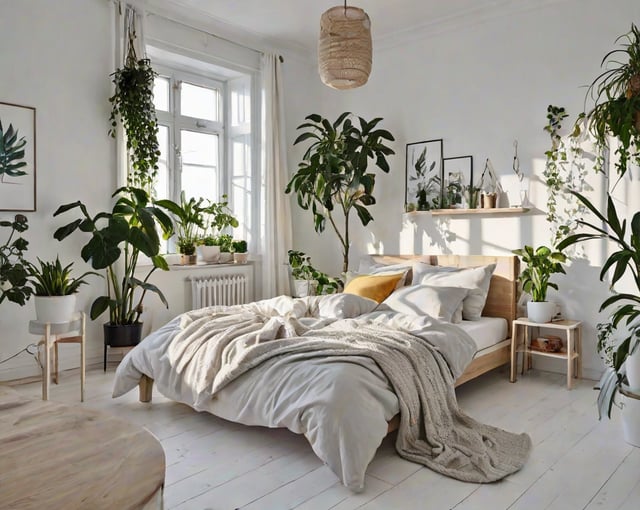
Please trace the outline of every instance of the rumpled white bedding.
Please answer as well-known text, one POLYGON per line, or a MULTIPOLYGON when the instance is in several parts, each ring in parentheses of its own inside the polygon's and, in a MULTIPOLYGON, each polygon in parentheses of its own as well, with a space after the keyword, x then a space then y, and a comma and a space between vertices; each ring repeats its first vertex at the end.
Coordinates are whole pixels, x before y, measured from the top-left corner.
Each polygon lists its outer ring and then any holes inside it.
POLYGON ((267 360, 210 394, 215 385, 216 367, 212 367, 212 360, 220 358, 206 342, 206 334, 188 342, 180 341, 188 336, 189 328, 204 328, 208 317, 215 317, 219 327, 221 311, 228 319, 232 338, 250 332, 246 338, 261 342, 274 338, 293 337, 306 331, 318 329, 340 320, 353 318, 363 324, 375 324, 380 327, 402 330, 424 338, 441 352, 451 368, 454 379, 462 373, 475 352, 475 342, 458 327, 424 316, 411 316, 389 311, 374 311, 377 303, 354 295, 342 294, 296 299, 283 296, 237 307, 212 307, 183 314, 150 335, 128 354, 117 369, 113 394, 115 398, 136 387, 142 374, 154 378, 157 389, 165 396, 226 419, 244 424, 286 428, 306 436, 316 454, 331 468, 347 487, 355 491, 362 490, 366 468, 387 432, 387 422, 399 412, 398 400, 377 364, 368 357, 352 356, 306 359, 299 361, 279 357, 267 360), (238 319, 244 312, 248 320, 241 328, 238 319), (179 364, 183 359, 198 359, 199 363, 179 364), (261 324, 250 324, 257 316, 265 317, 261 324))

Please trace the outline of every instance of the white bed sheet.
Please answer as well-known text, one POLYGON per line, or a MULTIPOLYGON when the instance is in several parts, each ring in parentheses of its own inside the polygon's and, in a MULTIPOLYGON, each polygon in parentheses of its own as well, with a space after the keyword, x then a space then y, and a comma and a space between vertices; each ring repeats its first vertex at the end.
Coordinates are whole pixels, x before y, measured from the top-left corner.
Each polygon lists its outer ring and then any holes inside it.
POLYGON ((499 343, 508 337, 508 323, 504 318, 488 317, 481 317, 481 320, 471 321, 464 320, 456 325, 469 334, 476 344, 478 352, 499 343))

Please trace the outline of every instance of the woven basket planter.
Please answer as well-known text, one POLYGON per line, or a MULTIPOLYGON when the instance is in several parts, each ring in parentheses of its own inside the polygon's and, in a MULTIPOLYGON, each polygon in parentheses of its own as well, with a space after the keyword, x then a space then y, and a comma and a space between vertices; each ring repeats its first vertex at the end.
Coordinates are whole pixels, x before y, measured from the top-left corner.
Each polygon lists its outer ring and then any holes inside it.
POLYGON ((319 57, 319 73, 323 83, 335 89, 346 89, 355 88, 363 85, 367 82, 371 71, 372 59, 372 45, 369 16, 362 9, 348 6, 336 6, 323 13, 320 24, 319 57))

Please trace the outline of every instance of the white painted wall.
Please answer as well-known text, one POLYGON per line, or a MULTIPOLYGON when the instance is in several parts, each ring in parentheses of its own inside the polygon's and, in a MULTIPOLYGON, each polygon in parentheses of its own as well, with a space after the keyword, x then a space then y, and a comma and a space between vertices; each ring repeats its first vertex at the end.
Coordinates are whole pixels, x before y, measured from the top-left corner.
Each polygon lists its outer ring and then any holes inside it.
MULTIPOLYGON (((531 180, 531 199, 537 208, 545 210, 546 192, 540 181, 549 140, 544 130, 547 104, 563 105, 574 115, 582 109, 585 86, 599 73, 599 61, 612 47, 617 36, 629 30, 631 21, 640 19, 640 4, 635 0, 567 0, 504 16, 496 16, 475 24, 468 21, 444 29, 406 34, 406 39, 385 40, 385 48, 374 47, 373 71, 369 83, 360 89, 340 92, 324 87, 320 105, 310 104, 304 113, 317 112, 334 119, 342 111, 349 110, 368 119, 378 116, 384 117, 383 126, 394 134, 396 155, 390 160, 392 172, 378 177, 376 187, 377 205, 371 208, 375 221, 366 229, 353 220, 351 266, 357 266, 358 256, 367 252, 480 253, 506 253, 525 244, 550 244, 550 237, 543 211, 520 217, 470 219, 444 217, 438 221, 420 220, 417 225, 403 224, 405 143, 443 137, 445 157, 474 155, 474 175, 478 177, 488 156, 503 180, 508 181, 512 174, 513 140, 518 138, 521 166, 531 180)), ((592 246, 588 252, 589 259, 574 262, 567 277, 556 279, 561 286, 560 300, 567 316, 585 320, 585 365, 587 375, 595 377, 603 367, 595 351, 595 325, 598 321, 598 307, 606 293, 606 287, 598 282, 598 268, 603 262, 603 246, 592 246)), ((298 207, 293 203, 296 247, 312 254, 314 262, 323 270, 338 274, 341 267, 340 249, 333 233, 328 231, 319 237, 313 230, 311 214, 294 214, 298 207)), ((294 171, 297 161, 292 154, 289 167, 294 171)), ((595 194, 603 190, 599 183, 595 194)))
MULTIPOLYGON (((37 212, 26 214, 31 224, 26 236, 30 243, 28 258, 54 259, 57 253, 65 263, 74 261, 74 270, 84 272, 90 268, 79 258, 80 239, 76 237, 59 244, 51 235, 63 222, 51 215, 59 205, 81 199, 96 212, 110 206, 110 193, 115 187, 114 146, 107 134, 109 109, 108 97, 110 90, 108 75, 113 69, 111 4, 104 0, 66 0, 62 2, 46 0, 0 0, 0 29, 4 42, 0 48, 0 66, 3 70, 0 82, 0 101, 27 105, 37 108, 37 212)), ((28 333, 28 323, 35 315, 32 301, 24 308, 5 301, 0 308, 0 360, 8 357, 38 339, 28 333)), ((39 374, 38 369, 30 355, 24 354, 0 366, 0 380, 39 374)), ((88 357, 99 357, 102 347, 102 335, 97 324, 90 323, 87 337, 88 357)), ((60 348, 62 368, 71 363, 77 366, 79 357, 77 345, 60 348)), ((87 311, 92 299, 92 289, 85 286, 80 291, 79 304, 87 311)), ((12 218, 12 213, 0 212, 0 218, 12 218)), ((93 288, 103 284, 95 281, 93 288)))

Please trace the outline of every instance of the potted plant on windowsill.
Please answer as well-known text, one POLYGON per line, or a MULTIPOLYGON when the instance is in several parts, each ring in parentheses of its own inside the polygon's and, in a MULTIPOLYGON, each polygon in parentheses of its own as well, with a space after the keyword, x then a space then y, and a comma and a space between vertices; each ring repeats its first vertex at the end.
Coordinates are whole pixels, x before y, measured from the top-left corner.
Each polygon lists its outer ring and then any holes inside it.
POLYGON ((231 228, 237 228, 239 223, 228 206, 227 195, 222 195, 222 200, 218 202, 209 202, 203 211, 204 217, 204 231, 199 240, 198 250, 199 256, 203 261, 216 263, 220 262, 221 252, 225 252, 223 258, 225 262, 229 262, 232 255, 225 255, 231 251, 228 241, 228 237, 221 237, 225 231, 231 228))
POLYGON ((219 262, 227 264, 233 262, 233 237, 229 234, 220 234, 214 238, 215 245, 219 246, 220 251, 220 255, 219 262))
POLYGON ((85 205, 79 201, 60 206, 53 217, 78 209, 79 217, 55 231, 54 236, 59 242, 78 230, 91 236, 81 250, 81 256, 95 270, 106 270, 107 293, 97 298, 92 304, 90 314, 92 320, 109 310, 109 321, 104 326, 105 346, 126 346, 138 344, 143 324, 139 321, 142 310, 142 305, 148 291, 158 295, 163 304, 168 307, 168 303, 159 288, 148 281, 155 269, 168 270, 168 264, 160 254, 160 237, 156 225, 167 235, 173 231, 172 218, 153 202, 144 189, 124 186, 114 193, 117 199, 111 211, 90 215, 85 205), (149 257, 153 265, 142 280, 134 276, 141 253, 149 257))
POLYGON ((340 282, 336 279, 330 277, 326 274, 314 268, 311 263, 311 258, 303 252, 289 249, 288 254, 289 265, 293 282, 293 297, 304 297, 308 296, 334 293, 338 290, 340 282))
POLYGON ((200 232, 204 227, 204 218, 203 214, 205 210, 203 197, 196 200, 193 196, 187 200, 184 190, 180 197, 180 205, 168 199, 160 200, 156 201, 157 206, 165 208, 173 215, 176 227, 177 243, 178 250, 181 255, 181 263, 184 265, 196 264, 196 244, 199 238, 200 232))
POLYGON ((248 248, 246 240, 234 240, 232 243, 233 254, 234 258, 234 263, 239 264, 243 264, 247 263, 248 257, 248 248))
POLYGON ((551 321, 555 311, 555 303, 546 301, 548 287, 558 289, 558 285, 550 281, 551 274, 565 273, 563 265, 567 257, 560 251, 553 251, 545 246, 541 246, 534 250, 531 246, 526 246, 522 249, 515 250, 511 252, 520 257, 526 266, 519 276, 524 291, 530 294, 532 299, 527 304, 527 317, 534 323, 545 323, 551 321))
POLYGON ((27 262, 27 269, 30 282, 33 288, 36 316, 37 320, 44 323, 56 323, 69 321, 75 309, 76 301, 76 295, 80 286, 87 283, 85 277, 92 275, 100 276, 97 272, 89 271, 76 278, 71 278, 71 269, 73 262, 64 267, 57 256, 55 262, 47 262, 37 258, 39 266, 27 262))
POLYGON ((12 221, 8 220, 4 220, 0 221, 0 227, 10 228, 11 230, 6 239, 0 246, 0 304, 6 300, 23 306, 29 298, 32 292, 31 286, 29 285, 26 264, 23 258, 24 254, 28 247, 28 241, 19 235, 28 229, 28 222, 27 217, 21 214, 17 214, 12 221))

